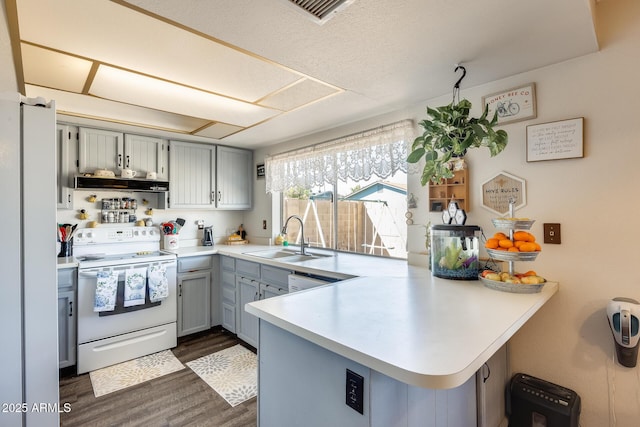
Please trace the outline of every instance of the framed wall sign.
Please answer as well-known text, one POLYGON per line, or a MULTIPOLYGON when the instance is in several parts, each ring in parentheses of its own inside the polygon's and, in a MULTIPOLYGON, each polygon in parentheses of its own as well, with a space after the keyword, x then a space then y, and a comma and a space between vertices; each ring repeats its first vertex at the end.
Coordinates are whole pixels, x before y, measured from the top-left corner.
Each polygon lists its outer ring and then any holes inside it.
POLYGON ((584 117, 527 126, 526 136, 527 154, 527 162, 574 158, 579 158, 583 157, 583 127, 584 117))
POLYGON ((492 177, 483 183, 481 188, 482 194, 482 206, 491 211, 500 215, 508 214, 510 202, 514 202, 514 209, 518 209, 526 205, 526 180, 515 176, 503 171, 492 177))
POLYGON ((265 178, 265 167, 264 163, 260 164, 257 164, 256 167, 256 176, 258 179, 262 179, 265 178))
POLYGON ((535 118, 537 117, 535 92, 535 83, 529 83, 524 85, 482 97, 482 106, 488 106, 488 118, 491 119, 497 112, 498 120, 498 124, 505 124, 535 118))

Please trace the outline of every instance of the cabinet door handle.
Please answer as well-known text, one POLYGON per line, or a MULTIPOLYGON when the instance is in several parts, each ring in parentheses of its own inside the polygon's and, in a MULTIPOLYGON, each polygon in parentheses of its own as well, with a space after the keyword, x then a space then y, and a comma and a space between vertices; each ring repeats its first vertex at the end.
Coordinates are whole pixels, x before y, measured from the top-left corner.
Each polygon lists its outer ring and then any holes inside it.
POLYGON ((122 166, 122 154, 118 154, 118 167, 121 168, 122 166))
POLYGON ((130 166, 130 157, 128 154, 126 157, 126 168, 129 168, 130 166))
POLYGON ((182 283, 180 283, 179 286, 179 295, 177 296, 181 296, 182 294, 182 283))
POLYGON ((486 372, 487 373, 483 372, 483 383, 487 383, 485 382, 490 378, 491 374, 491 371, 489 366, 486 362, 483 366, 483 368, 486 367, 486 372))
POLYGON ((73 317, 73 303, 71 300, 69 303, 69 317, 73 317))
POLYGON ((218 202, 222 201, 221 200, 221 191, 218 191, 218 202))
POLYGON ((211 195, 210 199, 211 203, 214 203, 215 201, 215 191, 211 191, 211 195))
POLYGON ((71 196, 72 198, 71 194, 68 194, 68 203, 71 203, 71 196))

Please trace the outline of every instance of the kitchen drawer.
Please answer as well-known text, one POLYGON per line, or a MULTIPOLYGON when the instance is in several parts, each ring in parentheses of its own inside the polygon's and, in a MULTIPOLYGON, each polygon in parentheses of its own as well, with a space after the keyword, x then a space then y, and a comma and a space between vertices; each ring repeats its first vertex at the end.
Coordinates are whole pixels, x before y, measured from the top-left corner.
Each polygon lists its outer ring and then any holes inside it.
POLYGON ((293 273, 292 271, 284 269, 274 267, 266 265, 261 265, 261 281, 268 284, 273 285, 279 288, 288 288, 288 275, 293 273))
POLYGON ((63 269, 58 269, 57 271, 58 289, 63 289, 70 288, 75 289, 76 286, 77 270, 76 268, 67 268, 63 269))
POLYGON ((223 303, 230 303, 235 304, 236 298, 236 292, 235 288, 223 287, 222 292, 223 303))
POLYGON ((185 272, 189 272, 201 270, 211 269, 213 264, 212 256, 206 255, 207 256, 186 257, 182 258, 178 258, 177 262, 178 268, 179 273, 185 272))
POLYGON ((235 274, 234 272, 226 271, 223 270, 221 273, 221 278, 222 286, 224 287, 228 287, 235 288, 235 274))
POLYGON ((260 279, 260 264, 258 263, 237 259, 236 262, 236 274, 242 276, 260 279))
POLYGON ((221 263, 222 269, 231 271, 235 271, 235 259, 231 257, 227 256, 222 256, 221 259, 221 263))

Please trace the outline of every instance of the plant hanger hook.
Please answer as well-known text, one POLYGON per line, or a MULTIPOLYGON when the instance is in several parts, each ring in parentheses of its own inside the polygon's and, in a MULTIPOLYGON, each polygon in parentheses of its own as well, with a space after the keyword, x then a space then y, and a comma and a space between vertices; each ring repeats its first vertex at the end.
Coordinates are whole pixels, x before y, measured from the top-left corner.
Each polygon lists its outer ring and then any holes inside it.
POLYGON ((456 65, 456 67, 454 71, 454 73, 461 69, 463 73, 462 75, 457 81, 454 85, 453 90, 453 96, 452 103, 455 104, 456 102, 456 95, 459 103, 459 96, 460 84, 466 75, 466 69, 464 66, 460 65, 456 65))

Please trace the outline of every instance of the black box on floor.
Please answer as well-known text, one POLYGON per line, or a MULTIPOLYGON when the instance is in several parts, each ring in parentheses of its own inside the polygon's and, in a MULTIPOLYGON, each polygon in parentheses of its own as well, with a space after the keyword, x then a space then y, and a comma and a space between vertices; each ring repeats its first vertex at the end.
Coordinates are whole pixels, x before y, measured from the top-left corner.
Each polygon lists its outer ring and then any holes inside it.
POLYGON ((512 377, 506 395, 506 407, 509 420, 509 427, 578 427, 581 407, 580 396, 572 390, 519 372, 512 377))

